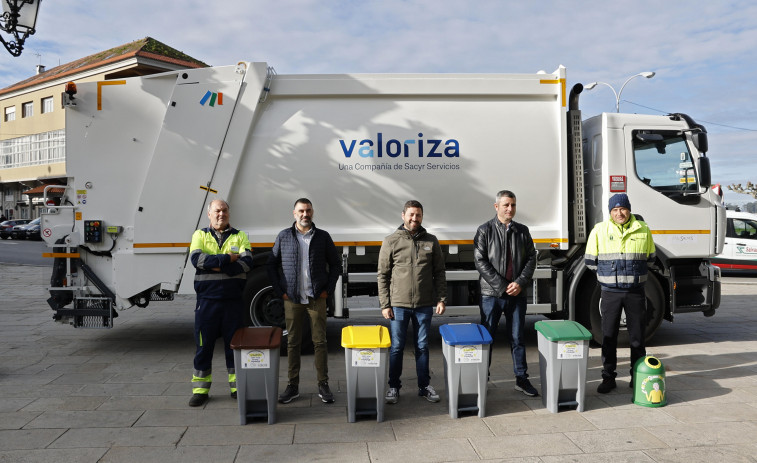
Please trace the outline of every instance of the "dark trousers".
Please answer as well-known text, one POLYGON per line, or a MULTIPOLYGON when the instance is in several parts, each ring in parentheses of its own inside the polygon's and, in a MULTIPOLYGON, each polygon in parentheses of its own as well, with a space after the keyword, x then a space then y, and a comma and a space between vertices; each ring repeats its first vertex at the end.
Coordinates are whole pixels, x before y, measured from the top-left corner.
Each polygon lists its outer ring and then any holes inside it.
POLYGON ((527 378, 526 348, 523 333, 527 308, 527 301, 524 291, 520 296, 506 296, 502 298, 491 296, 481 296, 480 307, 481 324, 487 329, 493 340, 489 357, 489 366, 491 365, 498 327, 502 315, 505 314, 506 326, 506 340, 510 346, 513 364, 513 371, 516 377, 527 378))
POLYGON ((308 297, 308 304, 296 303, 289 300, 284 300, 286 326, 287 330, 288 378, 288 384, 299 385, 299 376, 301 365, 302 328, 305 316, 309 313, 311 326, 311 336, 314 347, 314 362, 318 385, 328 382, 328 352, 326 332, 327 316, 327 300, 323 298, 316 298, 308 297))
POLYGON ((646 304, 646 298, 644 288, 639 291, 614 292, 603 290, 601 294, 600 308, 602 317, 602 330, 603 336, 602 351, 603 378, 616 378, 618 336, 621 314, 625 308, 627 330, 629 335, 631 366, 631 374, 633 374, 633 366, 637 360, 646 356, 645 344, 646 304))
POLYGON ((195 313, 195 331, 196 353, 194 359, 194 369, 199 372, 209 372, 211 368, 214 349, 216 341, 219 337, 223 337, 224 343, 226 365, 227 369, 234 369, 234 358, 233 351, 230 347, 230 342, 236 330, 242 326, 243 301, 239 299, 207 299, 198 297, 195 313))

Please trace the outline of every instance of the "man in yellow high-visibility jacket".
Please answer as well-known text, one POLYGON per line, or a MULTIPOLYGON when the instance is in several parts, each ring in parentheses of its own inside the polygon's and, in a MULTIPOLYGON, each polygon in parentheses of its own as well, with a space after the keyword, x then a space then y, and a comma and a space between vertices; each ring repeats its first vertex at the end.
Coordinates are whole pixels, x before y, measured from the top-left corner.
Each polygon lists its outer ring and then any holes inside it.
POLYGON ((630 347, 632 369, 636 361, 646 355, 645 345, 646 303, 645 284, 648 277, 648 264, 655 261, 655 247, 651 233, 646 223, 635 218, 631 211, 631 204, 627 195, 620 193, 611 197, 609 202, 610 218, 596 225, 591 232, 587 241, 585 260, 587 267, 597 273, 597 280, 601 287, 602 343, 602 382, 596 390, 600 393, 607 393, 616 388, 617 344, 621 314, 625 308, 630 347))
POLYGON ((225 358, 232 398, 236 399, 237 393, 233 351, 229 345, 236 330, 242 326, 243 302, 243 293, 246 281, 246 274, 252 267, 252 254, 247 234, 229 226, 229 204, 222 200, 212 200, 208 206, 209 227, 194 232, 190 247, 190 259, 196 270, 194 283, 197 299, 195 314, 195 330, 196 352, 194 360, 194 371, 192 379, 192 396, 188 404, 193 407, 201 406, 207 402, 212 381, 211 369, 214 346, 218 337, 224 337, 225 358))

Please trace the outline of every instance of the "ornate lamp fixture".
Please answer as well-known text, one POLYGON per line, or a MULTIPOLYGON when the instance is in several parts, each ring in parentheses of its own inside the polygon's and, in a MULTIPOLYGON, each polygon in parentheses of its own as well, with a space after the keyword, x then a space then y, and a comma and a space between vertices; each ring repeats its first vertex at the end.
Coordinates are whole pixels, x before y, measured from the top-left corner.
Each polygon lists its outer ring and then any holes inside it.
POLYGON ((39 5, 42 0, 1 0, 3 5, 3 13, 0 22, 0 29, 14 36, 8 42, 0 34, 0 39, 10 54, 17 57, 22 53, 24 42, 28 36, 34 34, 39 5))

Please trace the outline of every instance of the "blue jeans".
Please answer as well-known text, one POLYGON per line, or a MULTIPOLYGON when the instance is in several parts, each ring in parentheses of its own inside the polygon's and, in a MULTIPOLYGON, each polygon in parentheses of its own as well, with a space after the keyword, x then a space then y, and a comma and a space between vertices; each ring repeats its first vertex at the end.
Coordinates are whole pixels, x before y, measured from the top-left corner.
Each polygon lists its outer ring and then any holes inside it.
POLYGON ((415 341, 415 352, 417 380, 419 389, 423 389, 430 384, 429 363, 428 334, 430 329, 434 308, 429 306, 412 309, 397 307, 392 308, 394 316, 390 323, 391 346, 389 360, 389 387, 400 389, 401 385, 400 377, 403 369, 403 356, 409 322, 412 321, 415 341))
MULTIPOLYGON (((523 338, 523 328, 525 324, 525 318, 527 307, 527 300, 525 296, 506 296, 502 298, 491 296, 482 296, 480 306, 481 324, 487 329, 493 340, 497 340, 495 335, 497 331, 501 316, 505 314, 506 324, 506 339, 510 345, 515 376, 527 378, 526 349, 523 338)), ((492 343, 489 359, 489 365, 491 362, 496 341, 492 343)))

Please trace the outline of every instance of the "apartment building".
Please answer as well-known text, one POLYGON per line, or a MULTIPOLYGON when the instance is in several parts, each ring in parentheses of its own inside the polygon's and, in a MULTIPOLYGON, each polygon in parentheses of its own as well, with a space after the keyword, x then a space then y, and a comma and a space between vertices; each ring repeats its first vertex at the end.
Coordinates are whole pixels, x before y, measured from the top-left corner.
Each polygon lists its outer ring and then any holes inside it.
POLYGON ((65 183, 66 172, 65 121, 62 95, 67 81, 84 82, 126 78, 188 68, 206 67, 206 64, 152 38, 149 37, 115 47, 48 70, 38 65, 36 74, 22 81, 0 90, 0 214, 10 218, 36 218, 45 206, 43 197, 47 186, 47 201, 56 204, 63 190, 54 187, 65 183))

